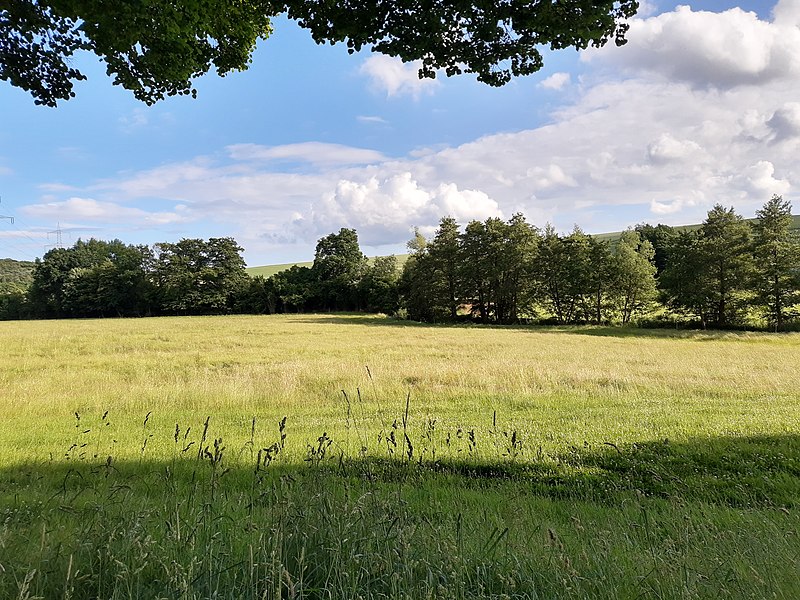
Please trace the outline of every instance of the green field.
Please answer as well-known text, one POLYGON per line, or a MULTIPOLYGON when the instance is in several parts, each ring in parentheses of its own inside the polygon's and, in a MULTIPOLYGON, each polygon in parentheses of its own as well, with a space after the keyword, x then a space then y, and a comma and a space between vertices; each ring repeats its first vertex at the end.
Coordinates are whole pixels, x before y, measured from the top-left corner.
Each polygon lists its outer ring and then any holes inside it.
POLYGON ((800 335, 651 331, 620 328, 432 327, 375 317, 336 315, 0 322, 0 598, 800 598, 800 405, 800 335))
MULTIPOLYGON (((282 271, 287 270, 294 266, 305 267, 309 268, 313 266, 313 261, 306 262, 290 263, 248 267, 247 272, 251 277, 260 276, 268 278, 282 271)), ((409 254, 396 255, 398 269, 402 267, 408 258, 409 254)), ((375 257, 370 257, 366 260, 371 264, 375 257)))
POLYGON ((247 272, 251 277, 261 276, 265 278, 268 278, 282 271, 287 270, 294 266, 306 267, 309 268, 313 265, 313 261, 307 261, 309 262, 290 263, 248 267, 247 272))

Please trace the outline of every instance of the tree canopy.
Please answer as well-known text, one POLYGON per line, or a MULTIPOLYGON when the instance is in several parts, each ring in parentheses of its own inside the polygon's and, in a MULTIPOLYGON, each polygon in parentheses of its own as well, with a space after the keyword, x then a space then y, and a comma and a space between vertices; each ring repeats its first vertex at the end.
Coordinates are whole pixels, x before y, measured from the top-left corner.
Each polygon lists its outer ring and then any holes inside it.
POLYGON ((105 2, 101 0, 7 0, 0 9, 0 78, 31 93, 36 103, 50 106, 74 96, 73 83, 86 77, 72 65, 72 56, 79 51, 91 51, 105 62, 114 83, 132 91, 136 98, 150 104, 168 95, 193 94, 192 79, 214 68, 221 75, 246 68, 257 40, 269 36, 272 5, 262 2, 230 2, 222 0, 184 0, 180 2, 149 0, 138 2, 105 2))
POLYGON ((221 75, 247 68, 257 41, 271 34, 271 18, 285 13, 309 31, 317 44, 343 42, 351 53, 366 48, 407 61, 422 60, 420 76, 434 78, 441 69, 449 76, 473 72, 481 82, 498 87, 514 77, 534 73, 543 67, 542 47, 553 49, 599 47, 613 39, 617 45, 624 45, 628 22, 638 8, 638 0, 395 0, 343 0, 337 3, 323 0, 245 0, 234 2, 223 0, 147 0, 140 2, 105 2, 101 0, 6 0, 0 7, 0 78, 31 93, 36 103, 50 106, 74 96, 73 84, 86 76, 72 64, 72 56, 81 51, 92 52, 105 62, 114 83, 132 91, 137 99, 151 104, 169 95, 195 94, 191 80, 213 69, 221 75))

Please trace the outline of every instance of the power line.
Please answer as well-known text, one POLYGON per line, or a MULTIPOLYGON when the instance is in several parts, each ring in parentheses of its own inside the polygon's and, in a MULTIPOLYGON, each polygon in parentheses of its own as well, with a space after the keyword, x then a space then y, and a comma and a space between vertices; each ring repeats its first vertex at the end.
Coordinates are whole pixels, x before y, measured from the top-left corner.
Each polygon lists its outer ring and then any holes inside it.
MULTIPOLYGON (((42 239, 35 239, 29 235, 25 230, 21 229, 15 225, 15 229, 36 246, 42 246, 42 239)), ((33 232, 35 228, 18 218, 16 220, 18 224, 26 228, 28 232, 33 232)))
POLYGON ((0 237, 0 246, 8 248, 15 251, 16 255, 25 256, 34 260, 37 258, 33 253, 21 247, 7 242, 8 238, 4 238, 0 237))
MULTIPOLYGON (((34 254, 26 249, 15 244, 10 243, 11 239, 20 239, 16 237, 6 237, 2 236, 0 239, 5 247, 15 250, 19 254, 29 257, 36 258, 34 254)), ((41 241, 36 240, 18 227, 15 223, 15 217, 13 216, 0 215, 0 220, 8 220, 15 230, 32 242, 37 247, 41 245, 41 241)), ((0 202, 2 202, 2 198, 0 196, 0 202)))
MULTIPOLYGON (((10 220, 10 222, 13 226, 14 222, 14 218, 15 217, 11 216, 0 215, 0 219, 6 220, 10 220)), ((2 197, 0 197, 0 204, 2 201, 2 197)))
MULTIPOLYGON (((42 239, 37 240, 30 236, 25 230, 21 229, 15 225, 14 228, 24 237, 28 239, 34 245, 41 246, 42 239)), ((30 227, 26 226, 28 229, 30 232, 30 227)))

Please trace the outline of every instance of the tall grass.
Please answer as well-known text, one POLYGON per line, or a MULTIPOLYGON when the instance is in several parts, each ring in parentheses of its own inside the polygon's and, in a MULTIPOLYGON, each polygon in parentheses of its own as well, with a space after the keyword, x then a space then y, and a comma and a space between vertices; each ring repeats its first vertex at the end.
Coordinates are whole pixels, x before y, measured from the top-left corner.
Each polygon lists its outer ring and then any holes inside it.
POLYGON ((799 363, 800 337, 753 334, 619 333, 596 328, 553 330, 410 326, 371 317, 288 316, 0 324, 0 399, 5 421, 0 436, 0 598, 587 598, 800 597, 800 457, 799 406, 794 375, 785 365, 799 363))

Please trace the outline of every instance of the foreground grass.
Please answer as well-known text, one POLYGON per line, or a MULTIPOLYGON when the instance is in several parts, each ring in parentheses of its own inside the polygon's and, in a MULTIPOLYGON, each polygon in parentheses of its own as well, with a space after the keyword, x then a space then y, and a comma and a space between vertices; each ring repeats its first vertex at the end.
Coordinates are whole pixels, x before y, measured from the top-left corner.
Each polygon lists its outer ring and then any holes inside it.
POLYGON ((15 323, 0 323, 0 403, 5 421, 0 433, 0 597, 134 598, 277 597, 446 597, 605 598, 800 597, 800 448, 798 391, 792 365, 800 364, 800 336, 643 332, 600 329, 506 329, 414 326, 376 318, 332 316, 286 316, 15 323))

